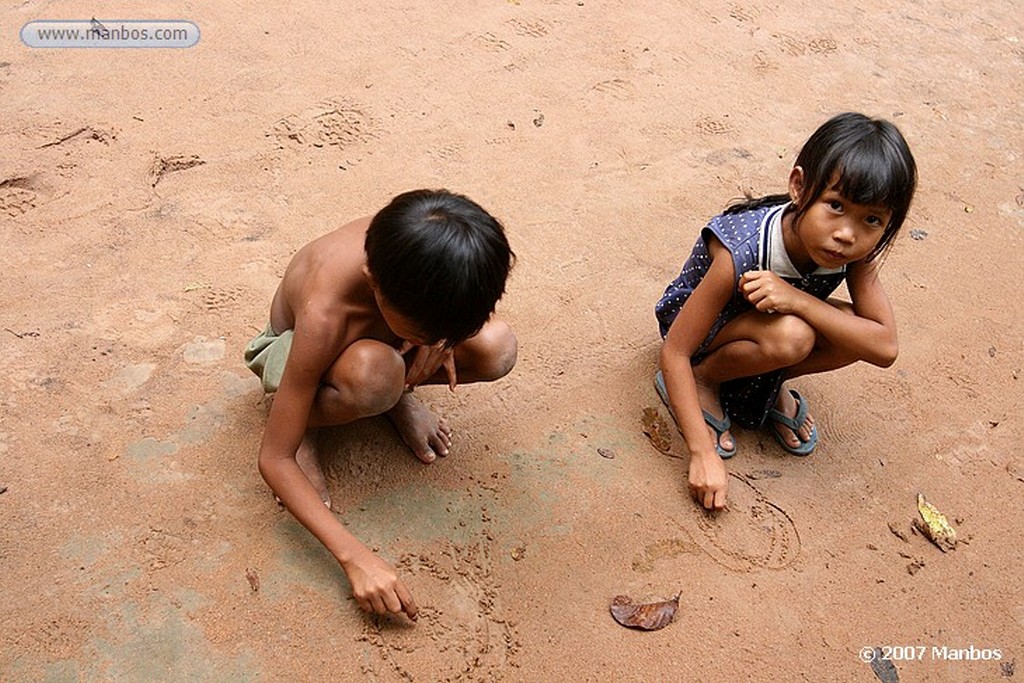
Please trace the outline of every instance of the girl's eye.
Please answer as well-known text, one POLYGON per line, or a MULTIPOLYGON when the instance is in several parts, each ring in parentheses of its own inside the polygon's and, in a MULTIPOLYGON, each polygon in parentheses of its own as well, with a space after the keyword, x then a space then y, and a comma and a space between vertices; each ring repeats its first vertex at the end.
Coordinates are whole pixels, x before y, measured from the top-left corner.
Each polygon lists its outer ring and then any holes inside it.
POLYGON ((867 216, 866 222, 870 225, 874 227, 883 227, 883 222, 881 218, 877 216, 867 216))
POLYGON ((842 210, 842 203, 838 200, 831 200, 827 203, 831 209, 838 212, 842 210))

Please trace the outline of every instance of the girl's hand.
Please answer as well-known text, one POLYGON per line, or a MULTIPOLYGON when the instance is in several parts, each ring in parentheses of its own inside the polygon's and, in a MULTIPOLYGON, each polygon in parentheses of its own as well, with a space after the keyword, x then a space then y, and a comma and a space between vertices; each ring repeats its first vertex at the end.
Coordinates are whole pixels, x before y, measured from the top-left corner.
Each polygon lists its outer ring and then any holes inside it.
POLYGON ((454 392, 457 382, 457 378, 453 350, 444 347, 443 342, 428 346, 416 346, 406 340, 398 352, 403 356, 415 347, 416 351, 414 359, 407 369, 406 382, 406 388, 414 388, 434 375, 440 367, 444 367, 449 380, 448 385, 450 390, 454 392))
POLYGON ((698 454, 691 454, 689 469, 689 485, 692 496, 707 510, 727 508, 726 496, 728 484, 728 477, 725 466, 720 457, 713 450, 708 455, 703 457, 698 454))
POLYGON ((789 314, 794 313, 794 307, 801 292, 771 271, 749 271, 742 274, 740 279, 739 288, 745 297, 758 311, 769 313, 789 314))

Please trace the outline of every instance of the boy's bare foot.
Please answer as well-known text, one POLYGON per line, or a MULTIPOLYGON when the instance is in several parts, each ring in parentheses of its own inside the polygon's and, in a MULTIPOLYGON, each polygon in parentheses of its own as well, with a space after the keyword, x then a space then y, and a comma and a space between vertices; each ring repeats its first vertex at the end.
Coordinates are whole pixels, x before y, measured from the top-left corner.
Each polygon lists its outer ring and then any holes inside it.
MULTIPOLYGON (((725 419, 725 413, 721 406, 719 395, 719 387, 703 382, 695 367, 694 372, 699 403, 702 409, 720 421, 725 419)), ((730 431, 725 430, 718 441, 719 446, 726 451, 732 451, 736 446, 730 431)), ((716 439, 717 435, 714 429, 709 425, 709 432, 713 441, 716 439)))
POLYGON ((432 463, 438 455, 447 457, 451 444, 451 431, 447 424, 413 396, 412 392, 405 392, 399 401, 387 414, 404 441, 418 458, 425 463, 432 463))
POLYGON ((326 480, 309 436, 308 433, 304 438, 296 454, 296 460, 300 468, 316 489, 325 505, 330 509, 332 505, 330 495, 327 488, 326 480))
MULTIPOLYGON (((304 438, 296 454, 296 460, 301 470, 317 491, 328 510, 332 508, 332 502, 326 485, 326 481, 308 433, 304 438)), ((275 500, 279 505, 283 505, 279 497, 275 496, 275 500)))
MULTIPOLYGON (((795 432, 787 426, 776 421, 773 421, 772 427, 784 441, 792 447, 797 448, 809 440, 815 423, 812 415, 808 412, 806 419, 801 428, 795 432)), ((780 392, 774 408, 788 417, 795 418, 798 411, 798 406, 796 400, 790 391, 784 388, 780 392)))

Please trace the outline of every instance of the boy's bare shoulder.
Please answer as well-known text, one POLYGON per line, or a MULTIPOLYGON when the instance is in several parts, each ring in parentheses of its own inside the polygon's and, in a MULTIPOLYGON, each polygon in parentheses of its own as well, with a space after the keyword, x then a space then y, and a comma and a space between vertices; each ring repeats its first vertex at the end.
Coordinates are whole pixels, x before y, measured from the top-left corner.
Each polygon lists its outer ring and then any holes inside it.
POLYGON ((368 217, 355 220, 305 245, 294 255, 283 276, 273 306, 274 329, 293 329, 300 325, 329 333, 343 324, 346 318, 361 311, 372 298, 363 273, 365 233, 370 221, 368 217))

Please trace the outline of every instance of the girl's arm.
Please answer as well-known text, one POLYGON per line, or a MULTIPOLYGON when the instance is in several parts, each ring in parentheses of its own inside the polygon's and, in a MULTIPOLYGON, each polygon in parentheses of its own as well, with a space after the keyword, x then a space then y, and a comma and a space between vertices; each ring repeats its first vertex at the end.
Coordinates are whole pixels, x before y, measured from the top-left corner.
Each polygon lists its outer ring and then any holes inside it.
POLYGON ((889 367, 899 354, 894 312, 878 277, 878 261, 870 263, 859 261, 848 265, 847 282, 855 315, 851 316, 834 306, 790 285, 774 274, 766 271, 752 271, 744 274, 740 283, 740 290, 759 311, 798 315, 835 346, 845 349, 860 359, 881 367, 889 367))
POLYGON ((715 449, 715 444, 704 421, 690 358, 707 335, 718 315, 731 298, 734 288, 735 271, 730 252, 709 233, 706 239, 712 262, 706 274, 687 300, 670 327, 661 351, 660 360, 671 408, 690 453, 689 482, 691 491, 705 508, 721 508, 726 506, 727 475, 724 464, 715 449))

